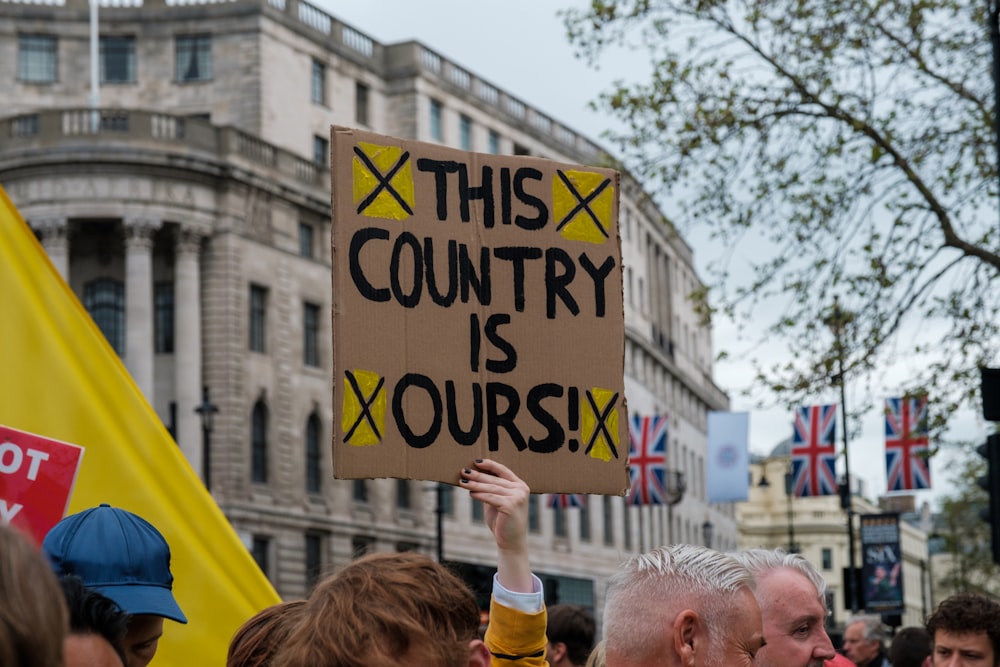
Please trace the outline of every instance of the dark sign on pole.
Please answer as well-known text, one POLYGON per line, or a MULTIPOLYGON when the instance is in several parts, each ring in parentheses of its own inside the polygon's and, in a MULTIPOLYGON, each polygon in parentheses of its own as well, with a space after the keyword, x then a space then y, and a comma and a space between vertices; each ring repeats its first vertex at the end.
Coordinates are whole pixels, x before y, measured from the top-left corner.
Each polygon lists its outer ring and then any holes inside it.
POLYGON ((899 515, 895 513, 887 514, 869 514, 860 516, 860 528, 863 559, 862 567, 864 606, 866 612, 884 614, 901 614, 904 608, 902 571, 903 561, 900 543, 899 524, 899 515))

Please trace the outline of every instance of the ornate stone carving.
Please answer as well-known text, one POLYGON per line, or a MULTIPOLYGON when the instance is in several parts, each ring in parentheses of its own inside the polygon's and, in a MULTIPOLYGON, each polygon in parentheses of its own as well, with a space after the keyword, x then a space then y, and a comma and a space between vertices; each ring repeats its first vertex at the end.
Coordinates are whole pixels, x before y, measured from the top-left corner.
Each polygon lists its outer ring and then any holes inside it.
POLYGON ((153 240, 154 235, 161 225, 161 221, 146 218, 132 217, 126 217, 124 220, 124 227, 126 247, 139 247, 152 248, 153 240))

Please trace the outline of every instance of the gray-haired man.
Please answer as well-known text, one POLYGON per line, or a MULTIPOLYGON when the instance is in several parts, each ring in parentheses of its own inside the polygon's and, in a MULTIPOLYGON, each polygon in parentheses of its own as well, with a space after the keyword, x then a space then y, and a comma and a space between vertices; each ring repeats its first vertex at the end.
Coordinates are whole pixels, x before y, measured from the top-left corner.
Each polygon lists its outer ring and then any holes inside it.
POLYGON ((825 602, 826 585, 824 579, 810 562, 800 555, 787 553, 781 550, 749 549, 731 554, 747 567, 756 579, 756 597, 761 609, 764 635, 767 643, 757 654, 757 667, 823 667, 824 661, 834 658, 835 651, 825 628, 827 613, 825 602))

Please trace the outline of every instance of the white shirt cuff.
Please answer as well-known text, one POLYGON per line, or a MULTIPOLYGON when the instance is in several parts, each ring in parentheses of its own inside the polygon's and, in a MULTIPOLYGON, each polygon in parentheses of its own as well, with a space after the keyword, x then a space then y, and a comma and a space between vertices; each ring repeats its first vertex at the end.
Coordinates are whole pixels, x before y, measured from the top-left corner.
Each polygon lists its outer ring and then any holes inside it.
POLYGON ((544 597, 542 581, 532 573, 533 591, 529 593, 513 592, 502 587, 495 573, 493 581, 493 597, 500 605, 526 613, 538 613, 544 608, 544 597))

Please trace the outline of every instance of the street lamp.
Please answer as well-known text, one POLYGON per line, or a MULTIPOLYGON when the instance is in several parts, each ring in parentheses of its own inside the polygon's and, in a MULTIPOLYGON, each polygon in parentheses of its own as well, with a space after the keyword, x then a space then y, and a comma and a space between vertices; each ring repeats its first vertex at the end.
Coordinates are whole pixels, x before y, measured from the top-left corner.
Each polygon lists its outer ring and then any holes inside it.
POLYGON ((444 540, 443 523, 445 511, 445 495, 446 491, 444 483, 438 482, 436 486, 436 505, 435 509, 436 517, 436 539, 437 563, 444 563, 444 540))
POLYGON ((673 507, 682 500, 686 491, 686 479, 683 471, 666 470, 665 486, 667 494, 667 524, 668 542, 673 543, 673 507))
POLYGON ((209 389, 206 384, 203 388, 202 403, 193 410, 200 415, 202 424, 203 442, 202 458, 203 478, 206 489, 210 491, 211 435, 214 425, 214 414, 218 412, 219 408, 209 400, 209 389))
POLYGON ((825 321, 834 334, 838 366, 838 371, 834 379, 839 384, 842 419, 842 436, 845 466, 844 482, 841 492, 841 504, 847 515, 849 568, 848 585, 852 613, 858 613, 858 593, 855 572, 856 568, 854 542, 853 505, 851 495, 851 487, 848 444, 846 396, 844 366, 844 345, 842 337, 845 327, 854 317, 840 308, 838 299, 835 295, 833 307, 825 321))
POLYGON ((793 475, 790 467, 784 474, 784 479, 786 499, 786 505, 788 536, 788 553, 798 553, 798 548, 795 542, 794 535, 794 526, 792 501, 793 493, 793 475))
POLYGON ((706 547, 712 548, 712 544, 714 533, 714 526, 712 522, 706 519, 702 526, 702 530, 704 542, 706 547))
MULTIPOLYGON (((792 504, 793 490, 793 477, 791 467, 791 461, 789 461, 788 466, 784 475, 784 487, 786 498, 786 510, 788 537, 788 553, 798 553, 798 548, 795 542, 794 535, 793 508, 792 504)), ((760 489, 770 487, 770 482, 764 472, 757 485, 760 489)), ((767 465, 765 461, 762 465, 767 465)))

